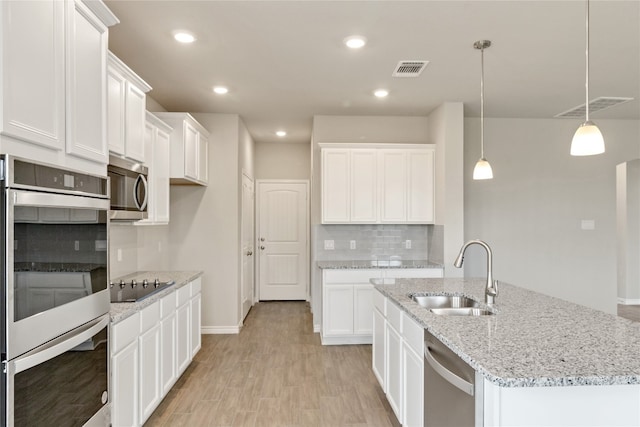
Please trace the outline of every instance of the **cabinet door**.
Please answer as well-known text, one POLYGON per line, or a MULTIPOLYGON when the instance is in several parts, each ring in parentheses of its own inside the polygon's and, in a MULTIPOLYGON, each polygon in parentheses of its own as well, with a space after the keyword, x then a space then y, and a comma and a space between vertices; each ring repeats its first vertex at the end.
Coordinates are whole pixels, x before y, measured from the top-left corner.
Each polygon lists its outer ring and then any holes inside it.
POLYGON ((161 390, 160 355, 160 325, 155 326, 141 335, 138 340, 139 346, 140 367, 139 388, 139 424, 142 425, 150 416, 162 399, 161 390))
POLYGON ((356 335, 372 335, 373 331, 373 285, 369 284, 359 284, 357 285, 353 285, 354 298, 353 333, 356 335))
POLYGON ((190 316, 190 305, 188 301, 176 309, 176 353, 177 351, 176 357, 177 375, 180 376, 188 366, 191 360, 190 333, 190 325, 191 321, 190 316))
POLYGON ((355 149, 351 151, 350 168, 350 176, 351 180, 350 191, 350 222, 355 223, 375 223, 377 219, 377 184, 376 180, 377 158, 377 154, 376 150, 365 150, 355 149))
POLYGON ((196 180, 198 179, 198 168, 199 164, 198 162, 199 140, 198 142, 199 135, 198 130, 189 123, 185 121, 184 132, 184 176, 196 180))
POLYGON ((2 1, 0 4, 2 20, 1 31, 2 42, 0 53, 3 66, 2 75, 2 96, 0 96, 1 126, 0 131, 4 134, 58 150, 64 149, 65 133, 65 91, 64 36, 64 1, 2 1))
POLYGON ((76 0, 69 5, 71 10, 68 14, 67 89, 69 98, 67 105, 66 121, 67 125, 66 146, 67 153, 104 164, 108 164, 108 157, 106 135, 106 84, 107 28, 80 0, 76 0))
POLYGON ((204 184, 208 184, 208 140, 203 134, 199 133, 198 138, 198 181, 204 184))
POLYGON ((410 150, 407 155, 407 222, 420 223, 434 223, 434 199, 435 195, 434 176, 434 150, 410 150))
POLYGON ((387 346, 386 350, 387 374, 387 386, 386 393, 388 401, 394 412, 399 422, 403 424, 402 413, 402 394, 403 390, 402 363, 402 339, 400 334, 388 322, 386 325, 386 340, 387 346))
POLYGON ((191 299, 190 303, 191 327, 190 329, 191 333, 191 338, 190 342, 191 348, 191 359, 193 359, 193 356, 200 350, 201 346, 201 295, 202 294, 198 293, 191 299))
POLYGON ((111 362, 111 373, 112 377, 111 390, 111 422, 114 427, 127 427, 139 425, 138 420, 138 389, 139 361, 138 342, 135 341, 113 356, 111 362))
POLYGON ((354 333, 353 308, 354 301, 353 290, 353 285, 324 285, 323 312, 323 335, 326 336, 352 335, 354 333))
POLYGON ((385 355, 385 320, 383 315, 375 308, 373 311, 373 333, 372 356, 372 369, 383 391, 386 392, 386 383, 385 374, 386 370, 385 355))
POLYGON ((120 155, 125 155, 125 105, 126 81, 123 75, 110 66, 107 71, 107 131, 108 147, 110 151, 120 155))
POLYGON ((419 355, 404 343, 403 348, 403 361, 402 359, 404 385, 403 383, 403 425, 409 427, 423 427, 423 412, 424 402, 423 398, 424 380, 424 360, 422 355, 419 355))
POLYGON ((159 223, 168 223, 170 216, 169 201, 170 203, 170 136, 165 132, 158 130, 156 134, 153 157, 153 164, 154 176, 153 181, 155 188, 153 192, 155 199, 154 205, 155 213, 155 221, 159 223))
POLYGON ((161 380, 162 394, 163 396, 167 394, 177 379, 176 345, 176 314, 175 311, 161 320, 161 380))
POLYGON ((125 154, 128 158, 142 162, 145 162, 144 138, 145 122, 146 96, 144 92, 131 83, 127 82, 126 86, 125 123, 125 154))
POLYGON ((326 149, 322 151, 321 193, 322 201, 322 223, 348 223, 350 220, 350 184, 349 186, 350 152, 348 149, 326 149))
POLYGON ((406 161, 407 155, 405 150, 395 149, 383 149, 379 153, 380 165, 379 182, 381 199, 380 214, 380 222, 393 223, 405 222, 407 218, 407 212, 406 161))

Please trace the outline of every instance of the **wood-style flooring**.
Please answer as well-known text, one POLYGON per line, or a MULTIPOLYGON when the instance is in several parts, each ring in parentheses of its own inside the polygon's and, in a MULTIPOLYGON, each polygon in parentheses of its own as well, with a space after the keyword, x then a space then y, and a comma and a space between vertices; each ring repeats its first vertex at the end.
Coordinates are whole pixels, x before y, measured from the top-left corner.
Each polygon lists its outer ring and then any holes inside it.
POLYGON ((618 316, 624 317, 631 320, 635 321, 640 322, 640 305, 620 305, 620 303, 617 307, 617 312, 618 316))
POLYGON ((371 345, 321 346, 319 334, 313 334, 312 317, 306 302, 260 302, 252 308, 240 333, 236 335, 203 335, 202 347, 192 363, 144 426, 332 426, 399 426, 371 369, 371 345))

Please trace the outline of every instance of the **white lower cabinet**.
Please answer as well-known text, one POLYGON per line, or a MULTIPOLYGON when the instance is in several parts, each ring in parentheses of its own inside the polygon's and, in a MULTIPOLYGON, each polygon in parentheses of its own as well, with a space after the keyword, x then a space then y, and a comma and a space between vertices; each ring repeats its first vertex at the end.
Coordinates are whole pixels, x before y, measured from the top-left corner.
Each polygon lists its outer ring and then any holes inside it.
POLYGON ((140 334, 138 341, 140 358, 139 377, 139 421, 140 425, 144 424, 160 402, 162 397, 161 392, 161 364, 160 341, 161 337, 160 332, 160 300, 142 310, 140 314, 140 334))
POLYGON ((112 360, 111 365, 111 400, 112 426, 117 427, 140 426, 144 424, 191 362, 194 354, 200 349, 201 343, 200 335, 201 293, 200 278, 166 295, 162 298, 122 321, 112 326, 111 349, 112 360))
POLYGON ((138 399, 139 353, 138 340, 140 314, 136 313, 112 327, 111 346, 112 359, 111 364, 111 420, 113 427, 138 426, 138 414, 139 410, 138 399))
POLYGON ((374 310, 374 336, 372 352, 372 364, 374 373, 387 397, 388 401, 398 420, 403 426, 416 427, 423 425, 424 385, 424 361, 423 357, 424 339, 424 328, 394 304, 389 302, 379 291, 373 290, 374 310))
POLYGON ((382 278, 427 278, 442 277, 442 269, 434 268, 373 268, 371 269, 324 269, 322 287, 323 291, 322 332, 321 336, 323 345, 355 344, 371 344, 374 338, 373 311, 373 286, 370 282, 371 279, 382 278))

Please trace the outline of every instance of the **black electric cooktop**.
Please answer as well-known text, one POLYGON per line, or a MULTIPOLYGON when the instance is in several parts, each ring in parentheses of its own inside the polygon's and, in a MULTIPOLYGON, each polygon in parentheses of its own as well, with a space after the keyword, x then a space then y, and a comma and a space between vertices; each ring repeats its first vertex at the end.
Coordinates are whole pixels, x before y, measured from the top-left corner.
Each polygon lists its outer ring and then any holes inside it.
POLYGON ((151 281, 145 280, 137 282, 139 281, 134 280, 130 282, 121 281, 118 283, 110 283, 110 294, 112 303, 129 302, 137 302, 142 300, 175 284, 175 281, 162 282, 157 279, 151 281))

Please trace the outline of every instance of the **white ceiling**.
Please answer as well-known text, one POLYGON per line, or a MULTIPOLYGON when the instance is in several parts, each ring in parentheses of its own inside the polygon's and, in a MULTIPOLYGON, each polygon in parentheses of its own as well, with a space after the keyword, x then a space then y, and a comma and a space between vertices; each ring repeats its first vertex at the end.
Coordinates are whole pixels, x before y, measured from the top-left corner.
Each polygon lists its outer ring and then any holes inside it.
MULTIPOLYGON (((493 45, 485 51, 485 117, 550 118, 559 113, 584 103, 585 1, 577 1, 243 1, 135 1, 109 0, 105 2, 122 22, 110 29, 109 48, 154 88, 150 95, 170 111, 240 113, 256 143, 282 140, 274 134, 279 128, 289 131, 285 141, 309 142, 313 115, 427 115, 444 101, 463 101, 466 116, 479 116, 480 52, 472 47, 475 40, 490 39, 493 45), (426 60, 431 61, 420 77, 402 79, 390 77, 399 60, 426 60), (353 33, 365 36, 369 43, 359 51, 348 50, 342 40, 353 33), (189 29, 199 39, 189 46, 173 41, 172 30, 189 29), (382 86, 391 92, 386 99, 376 99, 371 93, 382 86), (213 85, 227 85, 231 91, 225 96, 214 95, 213 85)), ((602 96, 633 97, 634 101, 593 114, 592 118, 640 119, 640 0, 614 1, 591 1, 590 99, 602 96)))

